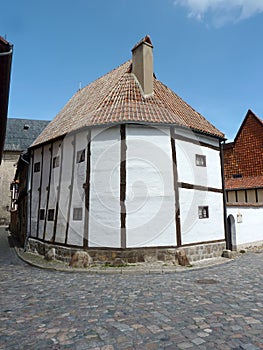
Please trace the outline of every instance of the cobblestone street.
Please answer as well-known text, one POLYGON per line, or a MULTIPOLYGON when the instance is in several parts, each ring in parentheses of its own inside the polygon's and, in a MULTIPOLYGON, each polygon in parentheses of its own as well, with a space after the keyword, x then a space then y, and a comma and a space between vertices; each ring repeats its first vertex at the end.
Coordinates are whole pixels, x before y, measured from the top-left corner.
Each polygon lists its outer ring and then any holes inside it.
POLYGON ((246 350, 263 349, 263 253, 246 253, 236 260, 223 264, 207 268, 174 273, 136 274, 92 274, 86 273, 50 271, 32 267, 17 258, 13 248, 9 248, 7 232, 1 227, 0 232, 0 288, 0 349, 74 349, 78 350, 91 349, 97 350, 134 349, 148 350, 159 349, 242 349, 246 350))

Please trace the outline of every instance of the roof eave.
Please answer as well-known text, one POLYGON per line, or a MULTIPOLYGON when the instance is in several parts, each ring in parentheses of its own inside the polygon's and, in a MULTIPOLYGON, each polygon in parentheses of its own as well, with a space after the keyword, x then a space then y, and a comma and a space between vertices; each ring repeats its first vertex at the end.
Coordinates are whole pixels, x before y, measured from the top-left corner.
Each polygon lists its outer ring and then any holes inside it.
MULTIPOLYGON (((196 129, 177 124, 173 123, 159 123, 155 122, 137 121, 123 121, 119 122, 111 122, 111 123, 87 125, 77 129, 73 130, 68 133, 69 135, 73 135, 84 129, 88 129, 98 127, 111 127, 119 125, 137 125, 154 126, 169 127, 173 126, 182 129, 186 130, 190 130, 199 134, 218 139, 220 143, 221 142, 227 140, 222 136, 206 132, 196 129)), ((47 144, 56 142, 64 138, 67 134, 63 134, 53 138, 49 139, 42 142, 37 143, 33 143, 28 149, 31 150, 35 149, 41 146, 41 147, 47 144)))

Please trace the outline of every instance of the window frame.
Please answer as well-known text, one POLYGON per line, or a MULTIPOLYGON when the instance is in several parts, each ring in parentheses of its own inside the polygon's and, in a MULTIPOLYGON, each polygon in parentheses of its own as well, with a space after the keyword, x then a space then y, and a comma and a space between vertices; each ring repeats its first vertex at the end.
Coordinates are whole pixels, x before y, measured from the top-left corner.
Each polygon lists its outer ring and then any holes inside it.
POLYGON ((39 220, 44 220, 45 218, 45 209, 40 209, 39 212, 39 220))
POLYGON ((34 162, 34 173, 40 172, 41 166, 40 162, 36 162, 35 164, 34 162))
POLYGON ((209 206, 207 205, 205 206, 198 206, 198 218, 201 219, 209 219, 209 206))
POLYGON ((73 221, 82 221, 83 219, 83 212, 82 207, 74 207, 73 210, 73 221))
POLYGON ((48 209, 48 212, 47 221, 54 221, 55 213, 55 209, 48 209))
POLYGON ((203 167, 207 167, 206 155, 196 154, 195 155, 195 162, 196 166, 203 167))
POLYGON ((77 150, 76 163, 78 164, 84 162, 85 162, 86 153, 86 149, 84 149, 86 148, 82 149, 78 151, 77 150))
POLYGON ((52 167, 53 169, 59 167, 60 163, 60 157, 58 156, 54 156, 52 162, 52 167))

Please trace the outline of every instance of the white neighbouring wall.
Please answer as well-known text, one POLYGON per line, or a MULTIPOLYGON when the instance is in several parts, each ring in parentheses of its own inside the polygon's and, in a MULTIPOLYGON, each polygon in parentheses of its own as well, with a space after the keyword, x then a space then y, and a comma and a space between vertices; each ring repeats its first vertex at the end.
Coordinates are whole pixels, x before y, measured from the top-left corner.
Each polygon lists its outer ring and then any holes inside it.
POLYGON ((90 189, 89 226, 89 247, 115 247, 117 248, 121 246, 120 198, 120 163, 121 141, 120 126, 116 127, 91 129, 91 146, 90 189))
POLYGON ((190 184, 216 188, 221 190, 222 188, 221 165, 220 154, 219 150, 214 149, 189 142, 188 141, 176 140, 176 153, 177 161, 178 177, 178 181, 190 184), (202 155, 206 157, 206 167, 196 165, 196 155, 202 155))
POLYGON ((243 246, 250 245, 251 243, 258 244, 263 244, 263 207, 257 207, 227 206, 227 216, 232 214, 235 220, 236 232, 236 243, 238 247, 243 246), (237 217, 241 218, 241 222, 238 223, 237 217))
POLYGON ((223 198, 223 194, 219 193, 179 188, 180 208, 181 229, 182 239, 182 244, 186 244, 212 241, 225 239, 224 228, 223 198), (199 219, 198 210, 199 206, 209 206, 209 218, 199 219))
POLYGON ((175 206, 175 196, 173 178, 173 169, 170 132, 170 128, 154 128, 139 126, 134 126, 128 125, 126 129, 127 159, 126 164, 126 218, 127 248, 134 247, 169 246, 176 245, 175 206))
POLYGON ((221 161, 219 147, 219 141, 210 137, 198 136, 194 133, 181 131, 181 135, 193 140, 194 142, 176 139, 176 155, 177 161, 178 181, 190 185, 202 186, 204 191, 196 189, 179 188, 180 215, 181 227, 182 244, 187 244, 220 240, 225 239, 224 226, 224 214, 223 193, 205 190, 209 187, 215 190, 222 190, 221 161), (198 207, 208 206, 209 216, 208 218, 199 219, 198 207), (201 155, 206 157, 206 166, 200 166, 196 165, 196 155, 201 155), (208 143, 208 147, 197 143, 199 141, 208 143))

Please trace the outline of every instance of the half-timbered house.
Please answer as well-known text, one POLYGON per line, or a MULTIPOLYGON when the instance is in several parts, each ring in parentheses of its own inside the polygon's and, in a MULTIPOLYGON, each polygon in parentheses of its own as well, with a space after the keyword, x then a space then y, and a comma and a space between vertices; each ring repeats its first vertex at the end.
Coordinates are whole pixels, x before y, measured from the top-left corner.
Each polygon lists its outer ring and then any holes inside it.
POLYGON ((30 204, 28 220, 28 237, 30 246, 44 245, 87 249, 91 252, 110 251, 133 252, 137 249, 148 249, 155 253, 178 247, 194 247, 195 258, 211 257, 215 254, 220 255, 225 245, 224 214, 221 156, 221 146, 224 136, 221 132, 171 90, 156 78, 153 69, 153 48, 151 39, 147 36, 132 48, 132 59, 78 91, 30 147, 30 204))

